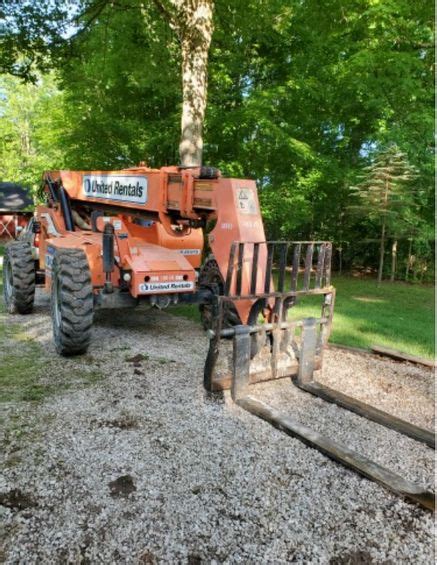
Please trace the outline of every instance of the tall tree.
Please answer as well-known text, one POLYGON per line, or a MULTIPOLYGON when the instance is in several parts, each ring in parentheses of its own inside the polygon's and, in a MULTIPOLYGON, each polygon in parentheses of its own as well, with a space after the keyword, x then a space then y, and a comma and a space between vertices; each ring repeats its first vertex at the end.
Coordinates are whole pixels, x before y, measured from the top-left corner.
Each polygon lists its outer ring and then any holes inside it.
POLYGON ((213 30, 213 16, 214 4, 213 0, 153 0, 179 38, 182 57, 182 94, 181 139, 179 148, 181 164, 185 167, 202 165, 203 141, 203 126, 207 97, 208 56, 213 30))
MULTIPOLYGON (((182 67, 182 104, 180 154, 180 158, 182 166, 199 166, 202 162, 203 140, 203 126, 207 97, 208 56, 213 30, 213 20, 214 0, 134 0, 127 2, 122 1, 116 6, 125 9, 140 9, 147 19, 153 4, 176 33, 180 44, 182 67)), ((104 12, 115 8, 113 0, 83 0, 75 5, 68 1, 57 3, 21 0, 13 6, 6 7, 0 14, 3 18, 3 40, 0 55, 0 64, 3 69, 26 78, 32 78, 32 68, 36 62, 41 67, 47 64, 48 56, 65 51, 65 43, 71 43, 71 39, 63 41, 63 34, 68 34, 68 23, 77 27, 75 37, 106 16, 104 12), (4 30, 8 24, 11 30, 4 30), (41 32, 36 31, 41 25, 41 32)))
POLYGON ((364 177, 361 183, 351 189, 358 196, 360 203, 352 207, 368 215, 380 225, 380 236, 379 263, 377 281, 381 283, 383 275, 385 248, 387 236, 390 228, 395 235, 392 247, 392 261, 391 280, 394 280, 397 248, 397 237, 400 227, 405 221, 405 216, 414 206, 412 192, 407 183, 413 179, 415 175, 414 168, 410 165, 406 156, 395 144, 377 153, 373 163, 364 169, 364 177))

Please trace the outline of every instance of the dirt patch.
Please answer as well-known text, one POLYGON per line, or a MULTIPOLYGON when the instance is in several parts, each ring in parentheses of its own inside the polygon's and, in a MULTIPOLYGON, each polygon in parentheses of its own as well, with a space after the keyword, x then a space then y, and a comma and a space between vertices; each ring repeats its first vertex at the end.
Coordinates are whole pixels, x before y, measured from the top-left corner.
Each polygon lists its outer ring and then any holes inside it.
POLYGON ((148 356, 140 353, 131 357, 126 357, 126 362, 132 363, 135 367, 136 366, 140 365, 142 361, 148 360, 148 356))
POLYGON ((99 427, 106 427, 115 428, 123 430, 131 430, 136 429, 140 426, 138 420, 133 417, 129 416, 125 416, 117 419, 109 420, 103 420, 95 421, 91 422, 99 427))
POLYGON ((112 481, 108 485, 110 490, 111 496, 116 497, 127 497, 131 494, 136 491, 136 487, 133 478, 129 475, 124 475, 112 481))
POLYGON ((33 497, 25 493, 19 489, 12 489, 11 491, 5 492, 0 493, 0 505, 9 508, 13 510, 23 510, 34 507, 37 505, 33 497))

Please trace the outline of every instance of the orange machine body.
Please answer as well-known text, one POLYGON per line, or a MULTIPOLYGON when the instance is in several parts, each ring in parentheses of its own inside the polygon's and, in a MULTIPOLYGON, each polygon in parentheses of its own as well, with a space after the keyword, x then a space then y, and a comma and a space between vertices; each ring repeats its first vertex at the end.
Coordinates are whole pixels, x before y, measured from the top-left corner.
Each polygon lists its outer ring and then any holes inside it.
MULTIPOLYGON (((97 294, 103 287, 107 276, 103 268, 102 233, 105 223, 111 223, 114 229, 114 268, 109 277, 113 287, 126 289, 135 299, 155 295, 174 295, 197 292, 196 282, 205 246, 203 228, 211 220, 216 222, 208 237, 208 243, 215 257, 224 281, 227 275, 230 248, 233 242, 265 242, 265 237, 255 182, 251 180, 229 179, 220 177, 201 178, 199 169, 181 169, 177 167, 165 167, 161 169, 136 167, 119 171, 55 171, 44 173, 45 183, 55 183, 65 189, 72 209, 76 215, 95 209, 100 213, 93 229, 78 225, 68 230, 60 203, 49 200, 47 205, 37 207, 36 217, 41 227, 39 239, 40 268, 45 270, 47 291, 51 284, 51 261, 55 249, 62 247, 83 249, 88 259, 93 286, 97 294)), ((253 301, 241 300, 236 305, 242 321, 246 324, 253 301)), ((262 292, 261 284, 265 259, 261 255, 258 291, 262 292)), ((249 251, 242 265, 243 274, 249 267, 251 259, 249 251)), ((248 291, 249 276, 243 276, 242 296, 248 291)))

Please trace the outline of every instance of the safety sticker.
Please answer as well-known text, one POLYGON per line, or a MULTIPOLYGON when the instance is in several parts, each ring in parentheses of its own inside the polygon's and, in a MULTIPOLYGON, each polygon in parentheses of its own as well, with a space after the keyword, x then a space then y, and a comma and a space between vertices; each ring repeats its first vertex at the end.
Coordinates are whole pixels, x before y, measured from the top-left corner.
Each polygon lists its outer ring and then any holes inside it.
POLYGON ((243 214, 257 214, 257 208, 254 194, 252 190, 248 188, 237 188, 237 204, 239 211, 243 214))
POLYGON ((182 281, 180 282, 171 282, 149 283, 141 283, 139 286, 139 293, 156 293, 163 292, 186 291, 194 289, 194 283, 190 281, 182 281))

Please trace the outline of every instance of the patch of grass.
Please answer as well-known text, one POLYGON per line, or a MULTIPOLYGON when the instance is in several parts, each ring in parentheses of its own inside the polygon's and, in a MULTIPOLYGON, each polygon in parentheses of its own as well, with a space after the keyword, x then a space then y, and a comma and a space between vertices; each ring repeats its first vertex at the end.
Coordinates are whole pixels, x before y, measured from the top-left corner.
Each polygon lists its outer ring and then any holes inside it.
POLYGON ((116 347, 112 350, 117 351, 127 351, 131 349, 132 348, 128 345, 123 345, 116 347))
POLYGON ((70 369, 53 371, 55 375, 46 377, 48 360, 44 355, 42 348, 39 344, 22 333, 20 325, 16 324, 5 324, 0 329, 0 402, 21 401, 38 402, 60 391, 64 391, 71 388, 91 386, 99 382, 105 377, 100 369, 93 367, 76 371, 70 369))
POLYGON ((161 357, 157 357, 152 359, 162 365, 174 363, 176 363, 177 362, 172 359, 170 359, 161 357))
POLYGON ((43 365, 42 352, 41 347, 34 341, 26 337, 22 332, 20 325, 7 323, 0 327, 0 403, 15 400, 41 400, 48 392, 48 388, 38 382, 43 365))
MULTIPOLYGON (((0 297, 2 298, 3 296, 3 260, 4 252, 5 248, 4 245, 0 245, 0 297)), ((6 312, 6 309, 2 299, 1 298, 0 301, 0 313, 2 313, 6 312)))
MULTIPOLYGON (((338 344, 366 348, 377 344, 400 350, 410 354, 434 358, 434 289, 430 286, 410 285, 398 282, 393 283, 385 282, 378 286, 374 280, 350 277, 335 277, 333 283, 336 288, 336 301, 334 312, 333 330, 330 342, 338 344)), ((306 297, 291 312, 291 316, 295 317, 320 316, 320 300, 315 297, 306 297)))
MULTIPOLYGON (((3 440, 4 445, 9 447, 9 457, 4 464, 11 467, 20 463, 21 457, 20 451, 24 446, 30 442, 34 442, 40 437, 40 430, 34 426, 27 410, 17 411, 10 414, 4 427, 5 432, 3 440)), ((44 422, 50 422, 46 415, 43 419, 44 422)))
MULTIPOLYGON (((59 378, 54 378, 49 382, 45 382, 42 378, 46 372, 48 359, 44 355, 42 348, 36 341, 30 338, 24 333, 20 324, 12 323, 4 315, 0 322, 0 402, 21 401, 29 401, 36 402, 41 401, 60 390, 65 390, 74 385, 90 386, 100 381, 104 378, 102 371, 91 366, 94 361, 92 357, 88 355, 89 370, 82 369, 74 374, 74 378, 70 379, 69 372, 58 371, 59 378)), ((0 312, 5 312, 3 302, 0 298, 0 312)), ((0 293, 2 290, 1 281, 2 267, 0 264, 0 293)), ((0 256, 4 255, 4 247, 0 245, 0 256)))
MULTIPOLYGON (((28 338, 23 332, 20 324, 11 324, 4 318, 0 326, 0 402, 19 401, 40 401, 48 394, 48 387, 38 383, 40 373, 43 364, 41 347, 33 340, 28 338)), ((2 282, 2 262, 0 262, 0 295, 3 291, 2 282)), ((0 313, 7 312, 3 303, 0 299, 0 313)), ((0 257, 4 256, 4 246, 0 244, 0 257)))
POLYGON ((85 384, 92 385, 101 381, 104 379, 104 375, 102 371, 98 369, 92 369, 88 371, 81 372, 79 376, 78 375, 79 380, 85 384))
MULTIPOLYGON (((396 349, 414 355, 434 359, 434 290, 432 286, 385 282, 378 286, 375 280, 343 276, 337 277, 332 281, 337 291, 334 312, 333 330, 330 342, 338 344, 366 348, 377 344, 396 349)), ((316 296, 301 299, 298 305, 290 311, 290 319, 321 315, 321 298, 316 296)), ((198 307, 194 305, 181 305, 169 309, 170 313, 187 318, 196 322, 200 322, 198 307)))
POLYGON ((172 314, 189 319, 195 322, 200 322, 201 319, 198 305, 183 304, 183 305, 172 306, 168 311, 172 314))

